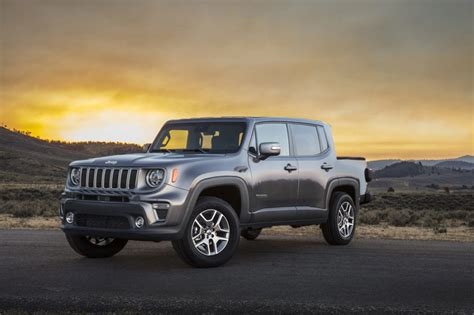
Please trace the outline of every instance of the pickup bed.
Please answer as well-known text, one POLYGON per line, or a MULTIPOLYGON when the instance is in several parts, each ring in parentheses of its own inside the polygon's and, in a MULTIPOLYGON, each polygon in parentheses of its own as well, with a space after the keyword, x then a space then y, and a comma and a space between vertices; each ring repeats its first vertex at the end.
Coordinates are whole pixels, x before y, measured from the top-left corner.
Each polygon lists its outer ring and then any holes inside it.
POLYGON ((148 240, 152 241, 171 240, 178 255, 189 264, 200 267, 218 266, 229 260, 237 249, 240 236, 248 240, 256 239, 263 228, 278 225, 289 225, 296 227, 307 225, 319 225, 327 242, 334 245, 343 245, 350 242, 355 232, 357 213, 360 205, 371 200, 367 189, 370 173, 364 158, 337 157, 330 126, 320 121, 300 119, 255 117, 187 119, 168 121, 162 128, 152 144, 145 146, 143 153, 101 157, 71 163, 65 189, 60 202, 61 226, 73 250, 87 257, 109 257, 119 252, 129 240, 148 240))

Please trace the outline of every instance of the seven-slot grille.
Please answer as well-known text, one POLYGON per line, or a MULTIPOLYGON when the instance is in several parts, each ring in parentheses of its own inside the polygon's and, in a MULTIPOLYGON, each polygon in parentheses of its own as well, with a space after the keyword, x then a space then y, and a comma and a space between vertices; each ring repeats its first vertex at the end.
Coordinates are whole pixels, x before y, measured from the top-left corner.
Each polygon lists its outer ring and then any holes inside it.
POLYGON ((137 184, 137 176, 138 170, 130 168, 85 168, 81 168, 81 187, 86 188, 109 189, 132 189, 136 188, 137 184))

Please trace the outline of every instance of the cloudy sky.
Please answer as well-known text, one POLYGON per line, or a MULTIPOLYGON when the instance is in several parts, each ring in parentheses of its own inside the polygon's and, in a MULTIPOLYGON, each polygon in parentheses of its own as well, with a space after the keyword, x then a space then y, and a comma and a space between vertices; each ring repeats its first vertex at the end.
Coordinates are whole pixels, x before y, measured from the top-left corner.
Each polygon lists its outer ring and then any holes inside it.
POLYGON ((169 118, 236 115, 290 116, 324 120, 333 126, 338 154, 365 156, 369 158, 427 158, 448 157, 474 153, 473 80, 474 54, 473 1, 418 0, 326 1, 178 1, 46 0, 0 0, 0 122, 14 128, 29 130, 42 138, 72 140, 105 140, 143 143, 151 141, 162 124, 169 118))

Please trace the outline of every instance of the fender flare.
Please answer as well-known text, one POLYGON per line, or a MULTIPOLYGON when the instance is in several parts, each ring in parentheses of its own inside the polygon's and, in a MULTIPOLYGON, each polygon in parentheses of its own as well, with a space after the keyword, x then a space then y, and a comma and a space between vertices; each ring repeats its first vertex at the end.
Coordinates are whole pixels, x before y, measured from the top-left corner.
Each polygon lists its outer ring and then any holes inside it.
POLYGON ((182 223, 183 232, 188 223, 192 212, 195 206, 200 195, 205 189, 217 186, 228 185, 236 186, 240 192, 241 202, 241 206, 239 219, 240 223, 244 223, 249 222, 250 218, 249 207, 249 195, 247 186, 245 182, 242 178, 235 176, 221 176, 201 180, 192 186, 189 192, 188 197, 186 201, 186 207, 185 212, 184 219, 182 223))
POLYGON ((344 186, 350 186, 354 188, 355 194, 355 200, 353 200, 357 211, 359 207, 360 195, 360 180, 354 177, 339 177, 341 178, 336 178, 332 179, 328 185, 328 188, 326 192, 326 198, 325 203, 326 207, 329 211, 331 196, 333 192, 337 187, 344 186))

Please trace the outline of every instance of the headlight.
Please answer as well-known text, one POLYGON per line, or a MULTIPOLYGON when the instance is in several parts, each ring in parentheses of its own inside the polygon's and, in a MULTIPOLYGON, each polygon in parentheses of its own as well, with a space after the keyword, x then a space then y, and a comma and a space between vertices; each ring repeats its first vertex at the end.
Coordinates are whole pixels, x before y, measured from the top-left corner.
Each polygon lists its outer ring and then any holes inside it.
POLYGON ((74 186, 78 186, 80 182, 81 172, 79 168, 72 168, 70 174, 70 178, 71 182, 74 186))
POLYGON ((155 188, 157 187, 163 182, 164 178, 164 170, 160 169, 155 169, 157 170, 149 170, 147 173, 146 177, 146 181, 147 185, 153 188, 155 188))

